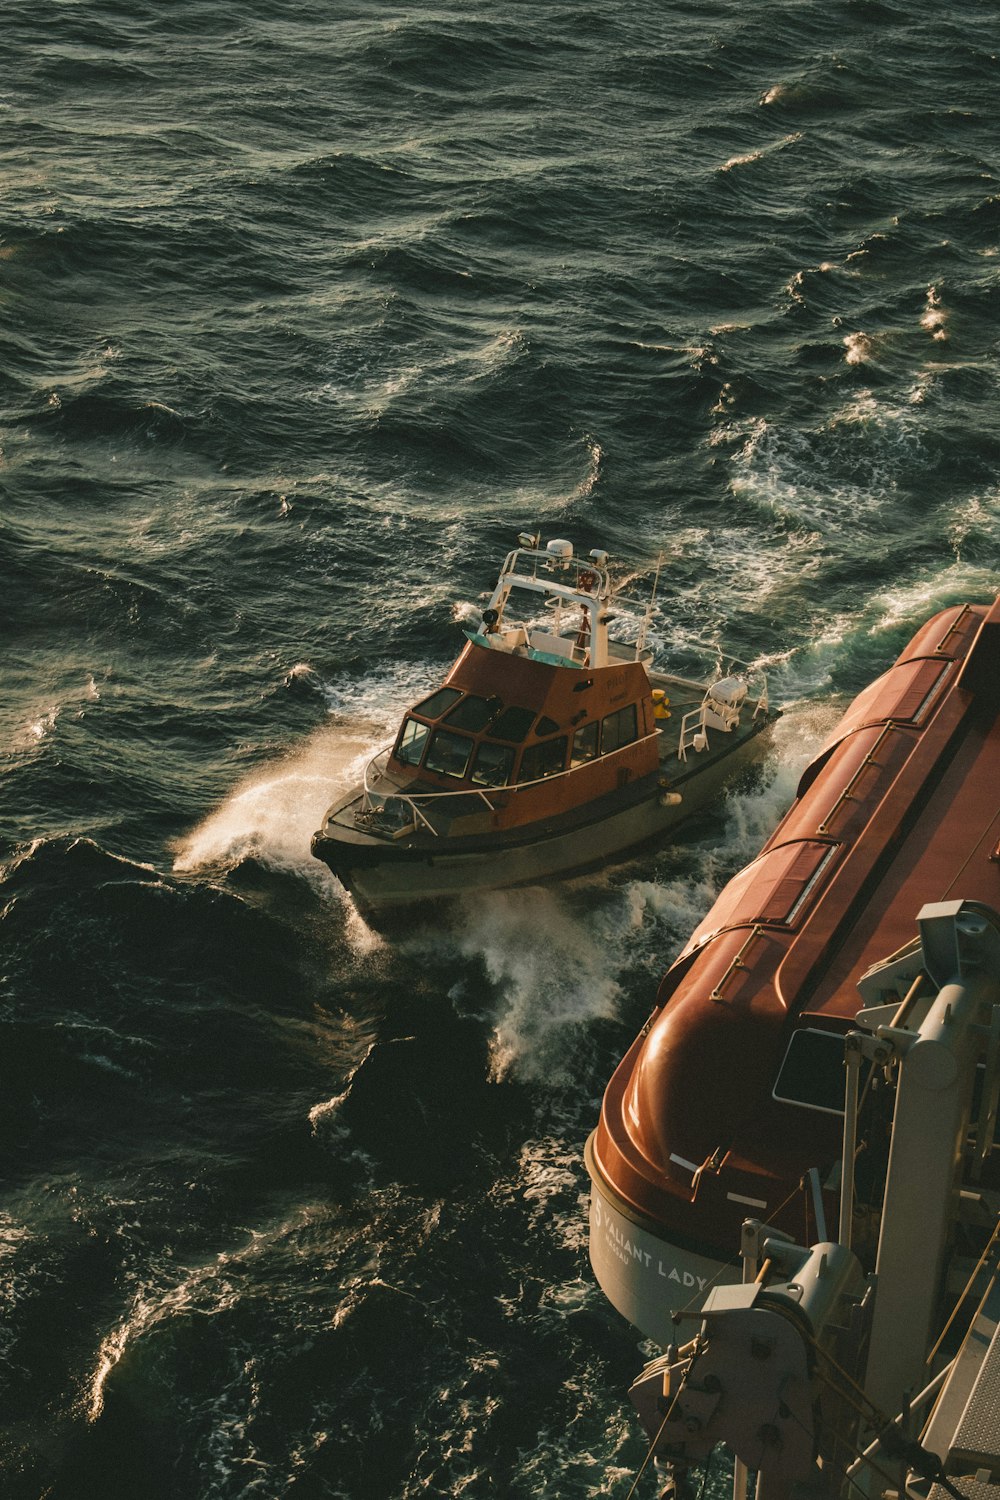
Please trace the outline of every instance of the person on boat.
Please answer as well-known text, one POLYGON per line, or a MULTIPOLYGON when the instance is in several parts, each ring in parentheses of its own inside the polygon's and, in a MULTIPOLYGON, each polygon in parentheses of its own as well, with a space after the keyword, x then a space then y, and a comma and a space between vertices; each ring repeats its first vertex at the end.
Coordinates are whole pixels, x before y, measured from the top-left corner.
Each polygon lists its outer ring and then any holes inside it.
POLYGON ((668 720, 671 716, 669 705, 670 701, 663 689, 653 689, 652 694, 654 720, 668 720))

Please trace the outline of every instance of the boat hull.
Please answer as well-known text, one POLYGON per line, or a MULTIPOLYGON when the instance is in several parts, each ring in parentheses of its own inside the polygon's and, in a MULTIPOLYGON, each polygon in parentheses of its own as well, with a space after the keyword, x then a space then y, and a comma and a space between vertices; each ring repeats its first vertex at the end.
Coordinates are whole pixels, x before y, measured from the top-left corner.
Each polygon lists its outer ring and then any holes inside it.
POLYGON ((678 1311, 699 1311, 710 1288, 741 1281, 740 1268, 670 1241, 653 1225, 640 1223, 625 1211, 599 1174, 592 1156, 593 1135, 587 1145, 586 1161, 591 1180, 589 1256, 597 1282, 613 1306, 646 1337, 664 1347, 678 1339, 673 1314, 678 1311))
POLYGON ((689 818, 719 802, 727 784, 763 750, 762 732, 756 732, 715 763, 700 767, 690 797, 683 779, 676 783, 680 801, 667 801, 654 778, 646 796, 585 823, 568 818, 554 819, 542 831, 528 827, 520 840, 480 840, 477 847, 436 849, 431 841, 397 846, 373 840, 352 850, 342 842, 317 833, 311 846, 315 856, 327 863, 349 891, 361 915, 374 926, 388 925, 398 918, 415 915, 430 904, 487 891, 533 885, 590 873, 624 860, 647 844, 660 843, 689 818))
MULTIPOLYGON (((652 1014, 608 1083, 587 1158, 595 1195, 591 1216, 592 1261, 598 1281, 614 1305, 650 1338, 668 1339, 675 1300, 656 1292, 651 1266, 661 1247, 693 1245, 710 1260, 733 1252, 744 1217, 758 1218, 796 1240, 833 1221, 843 1148, 844 1041, 863 1002, 887 1005, 891 1017, 908 996, 910 984, 865 990, 872 965, 912 943, 914 914, 928 904, 960 898, 1000 909, 1000 812, 1000 598, 992 605, 953 606, 922 625, 897 661, 857 697, 801 778, 794 803, 757 856, 724 889, 664 976, 652 1014), (634 1224, 643 1232, 626 1252, 620 1240, 634 1224)), ((857 1167, 860 1182, 876 1172, 884 1142, 875 1091, 871 1091, 870 1148, 857 1167)), ((872 1256, 868 1199, 854 1216, 855 1245, 872 1256)))

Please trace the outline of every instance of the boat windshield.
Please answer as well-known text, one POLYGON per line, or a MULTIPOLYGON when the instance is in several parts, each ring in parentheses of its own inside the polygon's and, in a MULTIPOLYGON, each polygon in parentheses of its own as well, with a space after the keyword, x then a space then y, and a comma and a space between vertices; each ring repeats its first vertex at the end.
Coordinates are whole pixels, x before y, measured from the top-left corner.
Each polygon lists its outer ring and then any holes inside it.
POLYGON ((464 779, 475 741, 464 735, 455 733, 445 729, 439 729, 434 732, 425 760, 425 769, 438 774, 464 779))
POLYGON ((410 765, 419 765, 430 733, 429 726, 408 717, 404 722, 401 738, 395 753, 398 760, 410 765))
POLYGON ((492 733, 496 738, 515 744, 523 742, 530 730, 535 718, 534 711, 526 708, 514 706, 506 709, 500 714, 493 726, 492 733))
POLYGON ((468 694, 444 716, 449 727, 476 733, 482 731, 502 708, 502 701, 495 695, 488 698, 468 694))
POLYGON ((414 707, 412 712, 418 714, 427 719, 435 719, 441 716, 462 695, 459 690, 449 687, 442 687, 423 700, 414 707))
POLYGON ((485 741, 480 745, 471 774, 471 779, 474 783, 489 787, 499 787, 507 785, 510 781, 513 769, 514 752, 511 747, 485 741))

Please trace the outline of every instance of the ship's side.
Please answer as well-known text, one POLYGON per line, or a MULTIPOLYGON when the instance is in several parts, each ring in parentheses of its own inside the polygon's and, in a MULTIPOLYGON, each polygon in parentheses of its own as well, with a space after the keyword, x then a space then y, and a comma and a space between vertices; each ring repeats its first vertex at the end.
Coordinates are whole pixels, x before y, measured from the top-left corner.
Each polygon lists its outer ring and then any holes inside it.
POLYGON ((754 862, 729 884, 663 980, 653 1015, 610 1081, 586 1158, 592 1179, 591 1258, 599 1281, 614 1305, 647 1335, 665 1343, 671 1336, 670 1309, 697 1295, 714 1280, 738 1277, 727 1269, 743 1218, 755 1215, 808 1240, 806 1216, 824 1212, 823 1197, 802 1192, 803 1174, 815 1167, 831 1208, 838 1167, 843 1100, 842 1038, 860 1004, 856 982, 874 960, 909 936, 914 910, 954 894, 1000 906, 1000 601, 993 606, 957 606, 926 623, 889 671, 860 695, 803 777, 794 804, 754 862))

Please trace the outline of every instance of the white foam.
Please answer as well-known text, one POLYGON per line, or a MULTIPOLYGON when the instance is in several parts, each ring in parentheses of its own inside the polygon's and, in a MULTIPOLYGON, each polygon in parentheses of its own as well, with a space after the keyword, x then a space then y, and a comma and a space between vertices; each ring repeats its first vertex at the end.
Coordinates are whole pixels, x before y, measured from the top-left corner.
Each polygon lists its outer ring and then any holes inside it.
MULTIPOLYGON (((610 874, 552 887, 492 893, 463 906, 456 936, 463 955, 480 958, 496 991, 492 1020, 491 1063, 494 1078, 512 1077, 561 1089, 572 1081, 574 1064, 568 1047, 574 1033, 591 1022, 617 1014, 623 971, 637 966, 648 971, 650 1005, 660 977, 731 875, 754 856, 790 803, 801 771, 836 720, 836 709, 807 707, 790 711, 776 724, 764 782, 752 791, 731 795, 724 804, 725 831, 721 841, 683 847, 683 873, 629 878, 627 865, 610 874)), ((662 862, 669 867, 672 855, 667 849, 662 862)))
POLYGON ((968 542, 973 542, 979 537, 987 537, 994 543, 1000 539, 1000 485, 982 494, 972 495, 968 499, 953 506, 947 524, 947 535, 955 553, 957 563, 962 561, 961 552, 968 542))
MULTIPOLYGON (((733 455, 732 492, 782 519, 789 519, 816 532, 817 541, 881 527, 886 503, 897 504, 899 480, 920 456, 923 439, 918 410, 912 402, 887 402, 868 388, 854 394, 817 433, 782 427, 760 420, 741 424, 723 420, 712 434, 712 444, 743 444, 733 455), (864 444, 859 446, 858 429, 864 429, 864 444)), ((849 352, 862 346, 850 342, 863 336, 852 335, 845 339, 849 352)))
POLYGON ((861 331, 857 331, 844 336, 842 341, 845 347, 845 360, 848 365, 859 365, 870 361, 875 357, 876 341, 874 337, 861 331))
MULTIPOLYGON (((802 137, 801 132, 794 132, 779 140, 757 149, 730 157, 717 171, 729 172, 736 168, 752 164, 801 141, 802 137)), ((761 100, 762 105, 773 102, 773 97, 777 97, 776 91, 771 90, 767 96, 761 100)))
MULTIPOLYGON (((299 662, 289 669, 285 680, 302 684, 320 696, 336 722, 324 724, 293 751, 254 770, 226 795, 220 806, 175 846, 174 870, 179 874, 234 864, 251 856, 270 868, 303 876, 324 893, 344 896, 340 884, 310 853, 310 839, 331 804, 360 782, 369 759, 392 737, 404 710, 439 679, 432 666, 417 670, 405 662, 380 671, 377 676, 329 683, 308 662, 299 662)), ((379 946, 382 940, 372 934, 345 899, 349 928, 361 950, 379 946)))
POLYGON ((602 940, 600 913, 591 913, 587 923, 580 920, 565 893, 538 888, 494 893, 465 905, 460 914, 458 941, 464 955, 480 957, 500 996, 491 1045, 491 1069, 497 1080, 512 1072, 525 1079, 563 1081, 560 1051, 566 1030, 614 1013, 617 993, 615 944, 602 940))
MULTIPOLYGON (((903 626, 910 626, 914 629, 928 617, 954 603, 970 601, 990 602, 997 594, 997 582, 995 570, 956 559, 928 576, 873 593, 868 615, 872 621, 868 633, 873 636, 883 631, 894 631, 903 626)), ((995 512, 991 519, 991 529, 996 533, 1000 528, 997 524, 999 518, 995 512)))
POLYGON ((379 743, 372 735, 361 730, 325 725, 289 756, 258 769, 238 785, 208 817, 177 845, 173 869, 182 874, 217 866, 230 866, 249 856, 270 867, 300 875, 321 886, 340 888, 322 865, 310 855, 310 840, 331 803, 360 779, 364 767, 379 743))
POLYGON ((943 307, 940 292, 936 287, 932 286, 928 288, 925 309, 920 320, 921 327, 932 336, 935 341, 942 342, 947 340, 949 336, 947 326, 949 315, 947 309, 943 307))

